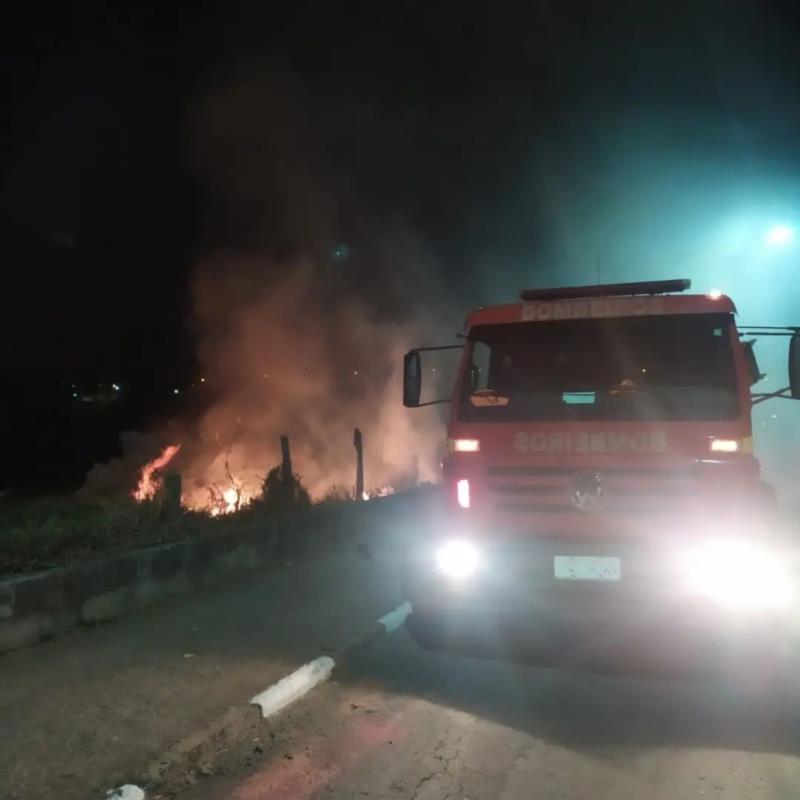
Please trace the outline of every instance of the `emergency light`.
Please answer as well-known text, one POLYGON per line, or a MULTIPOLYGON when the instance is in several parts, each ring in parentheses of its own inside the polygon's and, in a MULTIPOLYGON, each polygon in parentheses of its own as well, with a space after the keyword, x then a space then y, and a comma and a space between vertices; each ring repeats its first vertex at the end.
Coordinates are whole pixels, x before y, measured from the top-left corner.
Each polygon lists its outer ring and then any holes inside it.
POLYGON ((687 291, 691 286, 691 279, 669 279, 671 280, 635 282, 568 287, 547 288, 539 289, 526 289, 522 291, 520 296, 523 301, 550 300, 615 296, 652 295, 687 291))

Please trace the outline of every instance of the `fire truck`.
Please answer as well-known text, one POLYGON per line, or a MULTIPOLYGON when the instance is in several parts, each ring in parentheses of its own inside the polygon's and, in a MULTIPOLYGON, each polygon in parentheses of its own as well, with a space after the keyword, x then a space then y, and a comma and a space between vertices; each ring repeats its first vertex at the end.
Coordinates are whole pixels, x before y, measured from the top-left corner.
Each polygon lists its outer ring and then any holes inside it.
MULTIPOLYGON (((468 316, 463 344, 447 347, 462 351, 451 402, 447 454, 443 462, 444 511, 434 533, 411 557, 406 585, 413 610, 408 629, 423 644, 436 646, 455 629, 480 622, 493 631, 518 628, 596 636, 603 629, 646 632, 662 643, 675 642, 673 633, 691 634, 708 643, 738 635, 750 642, 787 631, 800 607, 794 551, 782 528, 773 490, 764 482, 753 449, 751 406, 772 398, 800 399, 800 327, 737 327, 735 305, 724 293, 688 294, 689 280, 662 281, 526 290, 514 304, 475 308, 468 316), (789 385, 774 392, 750 393, 761 377, 753 346, 756 336, 787 336, 789 385)), ((415 407, 442 400, 423 400, 423 358, 432 347, 407 352, 404 362, 404 406, 415 407)))

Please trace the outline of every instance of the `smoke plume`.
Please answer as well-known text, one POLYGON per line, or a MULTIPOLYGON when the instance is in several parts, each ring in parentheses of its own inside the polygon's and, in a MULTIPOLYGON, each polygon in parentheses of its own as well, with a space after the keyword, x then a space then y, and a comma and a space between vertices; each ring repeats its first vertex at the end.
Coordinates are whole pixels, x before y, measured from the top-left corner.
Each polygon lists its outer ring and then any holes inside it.
POLYGON ((279 435, 290 436, 294 466, 314 498, 338 486, 352 488, 354 472, 353 429, 363 432, 367 488, 436 478, 444 435, 438 412, 402 408, 400 370, 405 349, 438 338, 453 343, 458 316, 449 314, 435 264, 420 239, 393 213, 389 196, 373 192, 370 143, 383 135, 380 126, 370 130, 356 108, 332 105, 284 68, 250 62, 199 96, 190 111, 188 129, 190 163, 200 182, 206 213, 204 255, 198 258, 192 275, 193 323, 203 377, 215 388, 217 397, 182 450, 184 494, 190 505, 202 503, 210 485, 224 485, 232 475, 248 495, 255 492, 266 471, 279 461, 279 435))

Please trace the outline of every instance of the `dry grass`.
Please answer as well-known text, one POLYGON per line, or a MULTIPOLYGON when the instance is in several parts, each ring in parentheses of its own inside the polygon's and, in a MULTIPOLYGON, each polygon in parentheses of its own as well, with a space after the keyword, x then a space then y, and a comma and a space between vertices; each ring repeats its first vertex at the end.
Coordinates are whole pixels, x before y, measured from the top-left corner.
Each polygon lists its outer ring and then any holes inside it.
POLYGON ((176 539, 207 526, 207 521, 202 515, 190 514, 169 515, 159 500, 137 504, 131 500, 109 505, 94 504, 66 499, 44 498, 35 501, 0 507, 0 574, 26 572, 86 560, 105 552, 149 545, 176 539))
MULTIPOLYGON (((262 498, 238 512, 212 518, 206 514, 170 509, 160 497, 139 504, 129 499, 107 504, 93 503, 71 498, 43 498, 28 502, 0 502, 0 575, 29 572, 88 560, 111 552, 149 546, 198 534, 224 530, 240 523, 249 524, 257 521, 259 517, 292 514, 309 508, 311 503, 298 475, 293 476, 290 486, 283 486, 277 468, 266 477, 262 498)), ((341 502, 351 499, 342 493, 324 499, 323 503, 341 502)))

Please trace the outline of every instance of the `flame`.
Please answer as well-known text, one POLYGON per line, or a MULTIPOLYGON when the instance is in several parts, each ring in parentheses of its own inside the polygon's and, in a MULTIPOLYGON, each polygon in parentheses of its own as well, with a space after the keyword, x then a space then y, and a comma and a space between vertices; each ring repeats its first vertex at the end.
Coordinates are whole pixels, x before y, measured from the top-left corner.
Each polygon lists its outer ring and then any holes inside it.
MULTIPOLYGON (((260 494, 262 487, 262 478, 247 467, 238 457, 231 464, 230 450, 220 452, 204 475, 198 476, 193 473, 191 461, 184 465, 187 473, 183 475, 181 505, 186 510, 216 516, 235 513, 250 505, 260 494)), ((140 471, 140 477, 136 488, 132 493, 133 498, 140 502, 153 498, 163 485, 163 479, 159 473, 164 469, 181 449, 180 443, 166 447, 159 457, 145 464, 140 471)))
POLYGON ((375 498, 387 497, 394 494, 395 490, 393 486, 389 485, 385 485, 373 489, 369 491, 364 491, 361 498, 365 501, 375 498))
POLYGON ((236 485, 232 485, 228 488, 221 491, 216 487, 209 488, 210 501, 205 507, 201 509, 207 511, 210 515, 215 517, 224 514, 234 513, 249 505, 252 501, 253 497, 240 486, 236 485))
MULTIPOLYGON (((262 479, 253 469, 249 468, 246 460, 241 458, 229 458, 231 451, 223 451, 213 460, 212 465, 200 479, 192 475, 192 469, 188 470, 188 477, 184 476, 181 504, 186 510, 208 514, 213 517, 237 513, 251 504, 262 492, 262 479)), ((163 485, 163 478, 160 474, 182 448, 180 444, 166 446, 160 456, 142 466, 138 483, 132 495, 136 501, 141 502, 153 498, 163 485)), ((390 485, 382 485, 363 492, 362 497, 364 501, 394 494, 395 488, 390 485)))
POLYGON ((246 487, 229 473, 227 477, 227 488, 222 488, 217 484, 206 485, 206 500, 198 499, 197 493, 193 493, 190 497, 184 498, 184 505, 194 510, 204 512, 214 517, 238 512, 250 504, 256 496, 257 491, 250 487, 246 487))
POLYGON ((152 499, 163 485, 163 479, 158 473, 167 466, 180 449, 181 444, 167 446, 159 456, 146 464, 142 467, 137 487, 132 493, 133 498, 139 502, 152 499))

